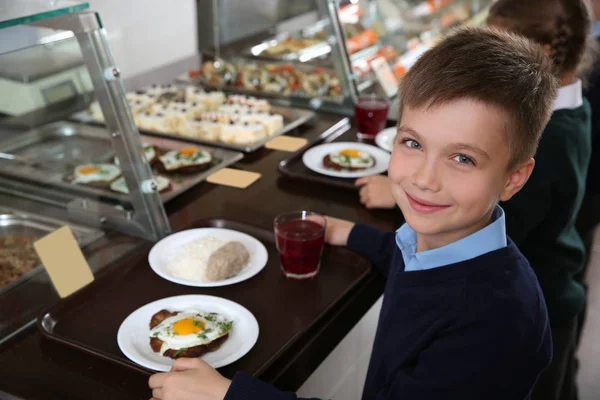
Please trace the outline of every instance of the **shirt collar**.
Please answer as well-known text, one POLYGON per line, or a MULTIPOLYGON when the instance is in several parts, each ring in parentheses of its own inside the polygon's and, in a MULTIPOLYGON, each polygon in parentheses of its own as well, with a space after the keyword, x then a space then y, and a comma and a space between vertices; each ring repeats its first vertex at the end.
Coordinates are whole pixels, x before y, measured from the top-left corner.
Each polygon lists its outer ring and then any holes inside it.
POLYGON ((557 97, 554 103, 553 111, 564 109, 574 109, 579 107, 583 104, 582 89, 582 81, 578 79, 573 83, 559 88, 557 97))
POLYGON ((480 230, 462 239, 439 248, 421 252, 416 252, 416 232, 406 223, 397 230, 396 239, 397 246, 401 250, 405 265, 405 271, 409 271, 429 269, 452 264, 468 260, 498 249, 506 247, 507 243, 504 210, 499 206, 496 207, 492 214, 492 222, 480 230))

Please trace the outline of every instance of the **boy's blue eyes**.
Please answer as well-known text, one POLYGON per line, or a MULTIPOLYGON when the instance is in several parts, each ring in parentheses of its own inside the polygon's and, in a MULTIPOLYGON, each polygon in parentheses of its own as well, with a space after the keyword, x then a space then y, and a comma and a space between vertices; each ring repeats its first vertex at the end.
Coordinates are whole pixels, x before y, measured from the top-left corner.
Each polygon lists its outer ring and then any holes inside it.
MULTIPOLYGON (((457 155, 452 158, 452 159, 461 164, 466 165, 475 165, 475 163, 473 159, 465 155, 461 154, 457 154, 457 155)), ((422 148, 420 144, 416 141, 412 139, 404 138, 406 139, 402 139, 402 144, 411 149, 415 149, 419 150, 422 148)))
POLYGON ((404 139, 403 142, 407 147, 415 149, 420 149, 421 147, 421 145, 417 142, 415 140, 409 139, 404 139))
POLYGON ((474 166, 474 161, 470 158, 467 156, 461 154, 457 154, 453 159, 462 164, 473 164, 474 166))

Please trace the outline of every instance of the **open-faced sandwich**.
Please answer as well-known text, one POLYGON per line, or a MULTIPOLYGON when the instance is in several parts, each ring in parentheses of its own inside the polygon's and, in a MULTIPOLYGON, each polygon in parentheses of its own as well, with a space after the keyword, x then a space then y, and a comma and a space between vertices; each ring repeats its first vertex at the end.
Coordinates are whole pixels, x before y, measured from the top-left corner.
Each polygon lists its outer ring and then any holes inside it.
POLYGON ((356 171, 371 168, 375 165, 375 160, 373 156, 365 152, 353 149, 343 149, 343 150, 330 153, 325 156, 323 160, 323 166, 328 169, 339 171, 356 171))
MULTIPOLYGON (((121 177, 114 181, 110 185, 110 190, 120 193, 128 194, 129 190, 124 177, 121 177)), ((157 184, 159 193, 164 193, 169 191, 172 187, 171 182, 168 178, 160 176, 154 176, 154 179, 157 184)))
POLYGON ((226 341, 234 323, 223 316, 216 313, 209 313, 193 309, 188 309, 183 311, 174 311, 162 310, 153 315, 150 322, 150 345, 153 351, 167 357, 175 359, 182 357, 200 357, 206 353, 216 350, 226 341))
MULTIPOLYGON (((143 144, 143 154, 146 159, 151 166, 155 164, 158 160, 158 153, 156 147, 150 144, 143 144)), ((119 160, 116 156, 114 161, 116 165, 120 164, 119 160)))
POLYGON ((193 173, 206 170, 212 165, 213 157, 209 152, 192 147, 188 147, 177 150, 170 151, 158 157, 158 169, 163 172, 172 173, 193 173))
POLYGON ((113 164, 84 164, 76 167, 71 177, 70 183, 91 186, 101 188, 106 188, 115 180, 121 176, 121 171, 119 167, 113 164))

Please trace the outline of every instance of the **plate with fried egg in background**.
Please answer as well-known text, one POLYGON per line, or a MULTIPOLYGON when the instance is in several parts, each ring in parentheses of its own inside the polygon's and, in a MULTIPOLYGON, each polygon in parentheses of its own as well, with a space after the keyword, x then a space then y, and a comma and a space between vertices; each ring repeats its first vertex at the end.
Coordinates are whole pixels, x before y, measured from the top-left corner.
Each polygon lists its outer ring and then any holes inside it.
POLYGON ((375 143, 381 148, 391 153, 393 151, 395 138, 397 133, 397 127, 391 127, 385 129, 378 133, 375 139, 375 143))
POLYGON ((325 175, 342 178, 356 178, 379 174, 383 173, 387 171, 390 158, 389 153, 375 146, 363 143, 353 142, 334 142, 313 147, 305 152, 302 159, 305 166, 315 172, 325 175))
POLYGON ((252 349, 257 341, 259 333, 258 322, 252 313, 244 307, 232 301, 214 296, 200 295, 183 295, 158 300, 143 306, 131 313, 123 322, 118 330, 117 341, 120 349, 127 358, 144 367, 157 371, 169 371, 177 357, 200 357, 214 368, 219 368, 237 361, 252 349))

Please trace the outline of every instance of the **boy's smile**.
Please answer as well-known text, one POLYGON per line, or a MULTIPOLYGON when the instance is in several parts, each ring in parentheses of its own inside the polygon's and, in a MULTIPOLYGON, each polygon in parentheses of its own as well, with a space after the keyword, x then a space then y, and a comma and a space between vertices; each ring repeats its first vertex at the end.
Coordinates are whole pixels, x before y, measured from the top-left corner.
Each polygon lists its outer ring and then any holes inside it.
POLYGON ((413 109, 406 107, 403 112, 388 171, 392 193, 407 222, 418 235, 418 251, 439 247, 461 239, 485 227, 490 221, 491 213, 499 200, 507 200, 525 183, 533 166, 523 174, 522 167, 517 167, 515 171, 508 171, 510 156, 505 123, 505 113, 497 107, 466 99, 461 99, 428 109, 413 109))
POLYGON ((432 213, 443 210, 449 207, 449 205, 443 205, 430 202, 431 201, 424 200, 415 196, 412 196, 406 193, 406 197, 412 209, 420 213, 429 214, 427 213, 432 213))

